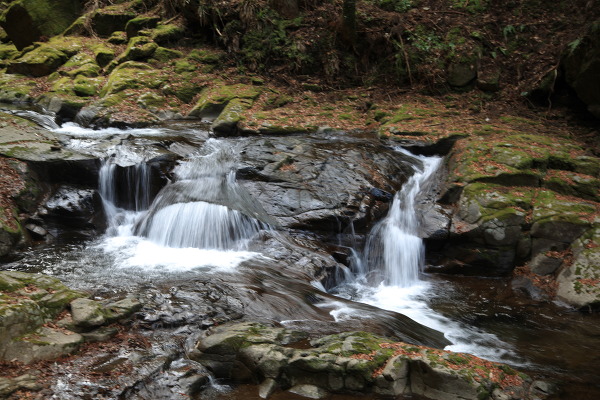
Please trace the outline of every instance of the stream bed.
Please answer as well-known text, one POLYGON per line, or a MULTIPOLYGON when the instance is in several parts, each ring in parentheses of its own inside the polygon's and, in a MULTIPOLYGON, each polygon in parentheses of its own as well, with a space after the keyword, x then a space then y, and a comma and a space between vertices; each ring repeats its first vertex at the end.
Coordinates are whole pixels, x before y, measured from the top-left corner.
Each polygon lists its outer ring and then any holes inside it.
MULTIPOLYGON (((84 290, 97 299, 134 295, 145 305, 138 317, 138 325, 151 344, 148 361, 167 357, 185 362, 185 350, 198 332, 211 326, 242 318, 302 329, 314 335, 361 329, 400 339, 427 341, 432 330, 443 332, 450 350, 469 353, 558 381, 564 399, 597 399, 600 395, 597 367, 600 357, 600 322, 598 314, 585 315, 554 304, 531 301, 514 293, 508 279, 449 276, 423 273, 426 250, 419 235, 415 203, 424 200, 440 166, 441 158, 414 156, 402 149, 381 145, 377 138, 331 131, 305 136, 213 139, 203 126, 182 124, 168 128, 91 130, 72 124, 56 126, 38 116, 66 148, 99 157, 98 182, 89 183, 101 196, 107 226, 103 234, 90 237, 57 234, 54 241, 23 249, 0 268, 53 275, 74 289, 84 290), (394 181, 384 188, 392 193, 401 187, 394 199, 372 200, 386 196, 340 191, 352 179, 362 185, 362 170, 394 181), (161 183, 152 177, 149 165, 157 158, 172 158, 173 166, 161 183), (347 252, 342 264, 328 252, 332 246, 347 252), (381 170, 374 172, 362 165, 366 153, 381 170), (343 244, 335 239, 342 231, 346 239, 343 244)), ((102 384, 86 384, 76 372, 100 361, 83 360, 56 374, 55 398, 83 398, 100 394, 102 384)), ((250 386, 232 387, 209 383, 202 398, 247 399, 257 395, 250 386)), ((151 362, 139 361, 147 370, 120 384, 136 387, 156 368, 151 362)), ((144 389, 161 399, 160 390, 150 384, 122 398, 144 398, 144 389)), ((109 398, 117 392, 104 388, 109 398)))

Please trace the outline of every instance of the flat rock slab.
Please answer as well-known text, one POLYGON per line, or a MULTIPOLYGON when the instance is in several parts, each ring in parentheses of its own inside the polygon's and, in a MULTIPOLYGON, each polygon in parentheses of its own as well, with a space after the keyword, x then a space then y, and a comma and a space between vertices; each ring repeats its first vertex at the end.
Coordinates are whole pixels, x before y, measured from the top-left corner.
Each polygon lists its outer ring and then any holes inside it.
POLYGON ((96 158, 91 156, 80 154, 64 148, 59 144, 55 136, 49 131, 40 127, 34 123, 18 116, 8 114, 0 112, 0 154, 7 157, 16 158, 25 161, 39 162, 46 161, 63 161, 90 160, 96 158))
POLYGON ((38 360, 53 359, 66 355, 71 354, 77 350, 79 346, 84 340, 82 336, 76 333, 65 330, 57 330, 43 326, 41 329, 33 333, 27 335, 15 341, 4 350, 3 358, 7 360, 16 360, 27 364, 38 360))

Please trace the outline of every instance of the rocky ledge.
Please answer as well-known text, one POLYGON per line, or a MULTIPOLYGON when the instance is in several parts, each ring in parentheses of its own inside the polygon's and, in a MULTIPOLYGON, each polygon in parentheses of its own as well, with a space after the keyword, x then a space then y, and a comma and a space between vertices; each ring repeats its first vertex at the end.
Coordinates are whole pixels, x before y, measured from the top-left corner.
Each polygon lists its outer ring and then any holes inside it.
MULTIPOLYGON (((108 325, 127 317, 140 308, 141 304, 133 298, 125 298, 118 301, 110 301, 105 304, 85 298, 85 294, 69 289, 57 279, 45 275, 24 273, 13 271, 0 271, 0 361, 18 362, 27 364, 42 360, 54 359, 76 352, 80 345, 85 342, 105 340, 117 333, 117 328, 108 325)), ((20 389, 35 390, 35 378, 24 375, 13 379, 5 378, 0 379, 0 396, 4 396, 20 389)))
POLYGON ((276 391, 283 390, 308 398, 324 398, 333 393, 373 393, 386 396, 417 395, 430 399, 539 399, 548 397, 553 388, 545 382, 537 381, 505 365, 489 362, 470 355, 445 351, 391 340, 364 332, 346 332, 309 340, 307 332, 270 327, 258 323, 245 322, 226 324, 209 330, 198 342, 190 357, 206 366, 218 377, 240 382, 260 382, 258 389, 260 397, 267 398, 276 391))

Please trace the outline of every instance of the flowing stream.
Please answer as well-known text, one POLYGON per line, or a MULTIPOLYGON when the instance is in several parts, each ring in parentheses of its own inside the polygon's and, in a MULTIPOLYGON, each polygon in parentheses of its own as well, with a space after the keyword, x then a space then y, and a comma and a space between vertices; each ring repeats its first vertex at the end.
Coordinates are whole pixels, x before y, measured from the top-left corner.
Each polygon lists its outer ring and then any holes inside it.
MULTIPOLYGON (((447 348, 526 368, 541 369, 540 363, 551 364, 546 370, 561 370, 562 366, 532 352, 526 337, 543 330, 545 321, 519 325, 520 305, 476 295, 484 285, 488 293, 506 293, 506 281, 478 279, 476 284, 466 279, 466 285, 478 290, 462 289, 450 280, 424 274, 425 250, 420 233, 420 212, 443 160, 438 157, 415 156, 400 148, 395 151, 412 158, 415 172, 395 196, 387 216, 376 224, 365 240, 365 247, 353 249, 355 256, 342 282, 328 292, 319 284, 311 285, 309 276, 300 269, 282 269, 282 262, 292 264, 306 256, 277 226, 261 205, 235 180, 240 158, 236 140, 208 139, 208 132, 197 127, 172 130, 166 128, 136 129, 124 131, 114 129, 94 130, 70 124, 59 127, 49 118, 34 113, 37 122, 56 133, 68 148, 102 158, 98 183, 108 227, 104 235, 86 242, 33 248, 23 252, 21 259, 4 267, 55 275, 74 288, 88 290, 100 297, 133 292, 152 299, 172 297, 158 306, 172 309, 179 302, 168 323, 177 326, 192 322, 197 325, 213 323, 193 320, 203 299, 197 298, 200 285, 217 287, 201 294, 212 299, 220 289, 228 306, 253 318, 326 333, 340 330, 373 329, 383 333, 396 333, 401 313, 422 325, 444 333, 451 344, 447 348), (161 156, 160 147, 169 142, 170 150, 181 156, 164 187, 153 192, 151 161, 161 156)), ((536 322, 554 312, 535 308, 536 322)), ((149 312, 145 318, 150 322, 165 321, 157 310, 154 317, 149 312)), ((571 317, 572 326, 579 326, 580 320, 571 317)))
MULTIPOLYGON (((390 210, 387 216, 375 226, 368 236, 364 250, 358 251, 353 259, 353 274, 332 291, 337 295, 379 308, 398 312, 424 325, 444 333, 452 343, 446 350, 469 353, 492 360, 523 366, 525 361, 518 358, 507 344, 494 335, 462 324, 445 317, 428 306, 428 298, 435 297, 440 288, 432 282, 422 279, 425 260, 425 247, 420 234, 419 202, 427 202, 426 193, 430 190, 442 161, 440 157, 416 156, 399 147, 396 151, 415 158, 415 172, 395 196, 390 210)), ((345 306, 331 312, 335 317, 345 319, 358 317, 359 312, 345 306)))

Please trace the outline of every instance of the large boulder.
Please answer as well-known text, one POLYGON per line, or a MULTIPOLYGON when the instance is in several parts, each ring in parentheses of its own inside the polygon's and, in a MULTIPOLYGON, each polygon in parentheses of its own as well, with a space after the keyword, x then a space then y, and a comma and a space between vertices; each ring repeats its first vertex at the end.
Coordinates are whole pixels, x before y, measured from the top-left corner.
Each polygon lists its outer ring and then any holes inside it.
POLYGON ((449 172, 443 201, 455 204, 450 231, 450 240, 442 251, 442 256, 433 262, 443 270, 466 274, 503 275, 510 273, 516 265, 528 262, 532 272, 542 275, 553 274, 561 264, 553 252, 565 251, 575 239, 595 223, 589 216, 595 215, 600 162, 597 158, 587 154, 581 145, 564 138, 521 133, 489 137, 483 135, 463 139, 452 149, 448 162, 449 172))
POLYGON ((260 138, 249 138, 242 141, 240 147, 242 165, 237 174, 242 184, 261 204, 267 214, 275 218, 278 224, 289 228, 312 229, 328 232, 338 232, 351 225, 358 232, 363 232, 386 213, 393 195, 413 172, 411 165, 414 160, 383 145, 374 137, 323 130, 313 135, 301 137, 295 136, 260 138))
POLYGON ((600 20, 596 20, 590 27, 585 35, 570 43, 561 60, 561 67, 564 73, 565 80, 575 91, 580 99, 586 104, 589 111, 598 118, 600 118, 600 20))
POLYGON ((306 342, 308 336, 305 332, 267 326, 256 323, 245 322, 226 324, 212 329, 200 339, 190 357, 208 367, 218 377, 242 382, 255 381, 262 382, 259 391, 265 399, 278 386, 293 393, 312 398, 326 397, 330 393, 374 393, 386 396, 417 395, 432 399, 490 399, 494 390, 494 398, 512 399, 545 398, 545 393, 528 391, 532 385, 531 379, 507 366, 486 361, 470 355, 455 353, 394 341, 365 332, 348 332, 326 336, 306 342))
POLYGON ((66 30, 82 11, 82 2, 78 0, 19 0, 13 2, 0 18, 0 24, 4 29, 17 48, 20 50, 38 41, 43 37, 48 38, 59 34, 66 30))

